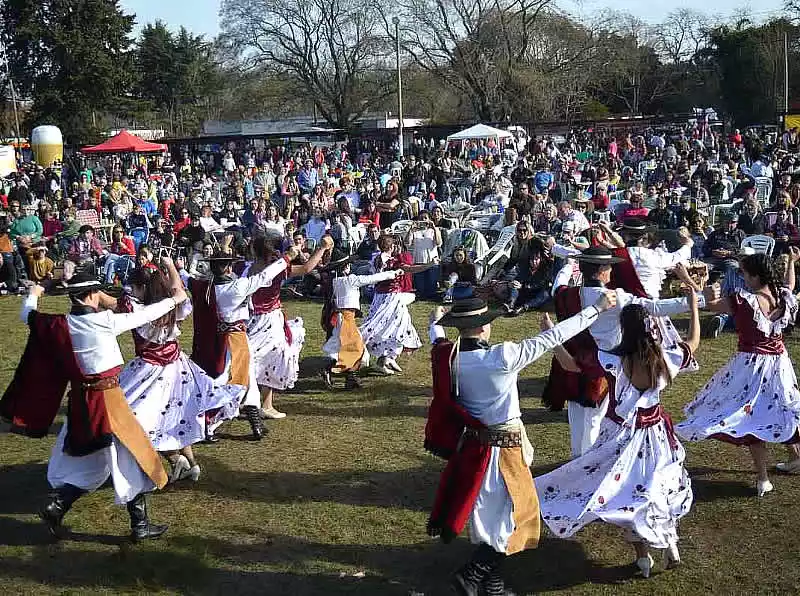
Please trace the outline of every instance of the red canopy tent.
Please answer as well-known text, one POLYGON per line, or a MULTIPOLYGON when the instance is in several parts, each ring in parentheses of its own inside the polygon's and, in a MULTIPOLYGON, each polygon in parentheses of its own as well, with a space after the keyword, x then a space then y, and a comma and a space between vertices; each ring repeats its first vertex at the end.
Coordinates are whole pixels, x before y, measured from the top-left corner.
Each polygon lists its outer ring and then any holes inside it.
POLYGON ((122 130, 119 134, 98 145, 87 147, 82 150, 83 153, 137 153, 160 152, 166 151, 168 147, 164 144, 148 142, 124 130, 122 130))

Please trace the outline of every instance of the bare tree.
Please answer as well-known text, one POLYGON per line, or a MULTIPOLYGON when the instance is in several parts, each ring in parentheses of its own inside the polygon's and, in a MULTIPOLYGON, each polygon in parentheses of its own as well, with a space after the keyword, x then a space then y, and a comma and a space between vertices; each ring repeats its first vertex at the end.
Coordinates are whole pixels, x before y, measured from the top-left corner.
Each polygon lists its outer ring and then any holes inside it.
POLYGON ((391 16, 399 16, 401 45, 416 65, 438 77, 469 97, 476 115, 482 119, 498 120, 508 116, 507 103, 503 97, 503 84, 524 62, 532 42, 537 20, 554 0, 399 0, 390 14, 384 14, 384 23, 389 34, 393 36, 393 28, 389 23, 391 16))
POLYGON ((669 13, 664 21, 654 29, 655 47, 661 58, 667 62, 676 63, 691 61, 708 43, 708 32, 711 26, 711 21, 708 16, 699 11, 688 8, 680 8, 669 13))
POLYGON ((231 50, 235 51, 245 67, 268 67, 279 74, 290 75, 326 121, 335 126, 346 127, 372 107, 379 104, 394 91, 390 71, 385 64, 388 48, 377 3, 358 0, 223 0, 221 9, 222 23, 222 41, 231 50))

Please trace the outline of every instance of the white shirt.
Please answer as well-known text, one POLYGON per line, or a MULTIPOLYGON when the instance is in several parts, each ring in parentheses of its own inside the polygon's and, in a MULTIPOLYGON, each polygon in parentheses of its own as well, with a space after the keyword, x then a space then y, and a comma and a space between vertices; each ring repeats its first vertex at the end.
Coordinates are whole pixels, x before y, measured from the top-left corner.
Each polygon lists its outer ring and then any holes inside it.
POLYGON ((227 283, 214 285, 218 317, 226 323, 231 323, 248 320, 250 315, 249 310, 250 296, 263 287, 269 286, 275 278, 287 268, 286 259, 280 258, 257 274, 249 277, 243 277, 227 283))
MULTIPOLYGON (((78 366, 84 375, 100 374, 125 363, 116 338, 127 331, 130 331, 157 319, 171 311, 177 305, 172 298, 167 298, 156 303, 146 306, 134 313, 115 313, 109 310, 100 311, 83 315, 67 315, 66 318, 71 341, 78 366)), ((29 313, 38 308, 38 297, 30 295, 24 299, 21 315, 22 320, 27 323, 29 313)))
POLYGON ((201 228, 202 227, 205 232, 211 232, 223 229, 223 226, 216 222, 216 220, 212 217, 200 217, 199 219, 201 228))
MULTIPOLYGON (((548 351, 573 337, 594 323, 598 317, 598 310, 592 306, 534 337, 518 343, 506 342, 488 348, 458 353, 458 401, 472 415, 488 426, 499 424, 521 416, 517 383, 518 374, 526 367, 548 351)), ((430 327, 431 340, 445 337, 444 329, 434 323, 430 327)))
POLYGON ((648 296, 655 299, 659 298, 662 285, 667 271, 679 264, 690 260, 692 244, 686 244, 676 251, 670 253, 662 250, 655 250, 645 247, 628 247, 628 252, 643 288, 648 296))
MULTIPOLYGON (((162 345, 176 340, 180 337, 181 333, 178 325, 174 325, 170 328, 156 326, 152 323, 148 323, 144 325, 136 328, 135 332, 143 339, 148 342, 162 345)), ((176 307, 176 321, 184 321, 192 312, 193 308, 190 300, 187 299, 176 307)), ((133 312, 140 312, 146 306, 132 297, 131 304, 133 312)))
POLYGON ((352 274, 342 277, 338 277, 333 280, 333 291, 335 307, 339 310, 348 309, 352 309, 356 310, 360 309, 360 294, 359 289, 362 287, 393 279, 399 275, 403 274, 403 270, 391 270, 371 275, 358 275, 352 274))
POLYGON ((435 232, 429 228, 417 230, 412 233, 412 253, 415 264, 427 264, 433 262, 438 256, 438 251, 435 239, 435 232))
MULTIPOLYGON (((589 330, 597 345, 600 350, 609 351, 618 346, 621 341, 621 331, 619 317, 622 309, 629 304, 635 303, 643 306, 648 313, 655 316, 669 316, 687 312, 689 308, 686 298, 681 298, 660 300, 644 299, 636 297, 620 289, 616 289, 617 303, 615 308, 602 312, 589 330)), ((584 287, 580 289, 581 305, 595 304, 606 289, 602 287, 584 287)), ((697 299, 701 308, 705 305, 704 297, 700 294, 697 299)))
POLYGON ((574 223, 575 227, 575 234, 577 235, 590 228, 590 225, 587 219, 583 213, 573 209, 570 213, 566 218, 562 218, 562 221, 570 221, 574 223))

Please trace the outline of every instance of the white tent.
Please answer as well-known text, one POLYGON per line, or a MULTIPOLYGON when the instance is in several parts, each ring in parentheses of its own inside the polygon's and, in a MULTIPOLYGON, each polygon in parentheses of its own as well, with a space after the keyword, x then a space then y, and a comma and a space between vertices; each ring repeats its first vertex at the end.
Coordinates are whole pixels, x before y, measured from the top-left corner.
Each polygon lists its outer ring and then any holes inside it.
POLYGON ((498 139, 514 137, 512 133, 508 131, 495 128, 482 124, 477 124, 447 137, 447 141, 465 141, 473 139, 489 139, 491 138, 498 139))

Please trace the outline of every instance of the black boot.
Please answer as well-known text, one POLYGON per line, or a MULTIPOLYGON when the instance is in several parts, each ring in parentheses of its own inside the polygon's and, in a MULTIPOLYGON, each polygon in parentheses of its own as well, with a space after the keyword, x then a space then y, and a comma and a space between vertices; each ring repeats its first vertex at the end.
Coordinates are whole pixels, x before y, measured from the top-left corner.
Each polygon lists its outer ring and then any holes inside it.
POLYGON ((147 539, 155 539, 159 537, 167 531, 168 525, 162 525, 152 524, 149 519, 147 513, 147 505, 145 493, 141 493, 131 501, 127 503, 127 509, 130 516, 131 524, 131 539, 135 542, 147 539))
POLYGON ((485 544, 481 544, 475 552, 471 561, 455 574, 451 584, 456 593, 460 596, 478 596, 482 585, 487 578, 504 555, 496 551, 491 547, 485 544))
POLYGON ((321 377, 325 386, 329 390, 333 390, 334 387, 331 374, 331 370, 335 363, 336 362, 331 360, 324 366, 320 372, 321 377))
POLYGON ((61 538, 63 531, 62 522, 63 518, 77 499, 87 492, 73 485, 67 484, 56 489, 51 493, 49 501, 40 513, 40 516, 47 526, 49 532, 55 538, 61 538))
POLYGON ((362 386, 358 379, 356 378, 355 373, 351 371, 346 374, 345 385, 345 389, 349 391, 362 388, 362 386))
POLYGON ((486 593, 486 596, 515 596, 515 593, 510 590, 506 589, 499 566, 495 566, 484 581, 484 585, 486 593))
POLYGON ((260 414, 260 408, 250 405, 252 406, 243 406, 242 411, 250 424, 254 441, 259 441, 263 438, 265 431, 260 414))

